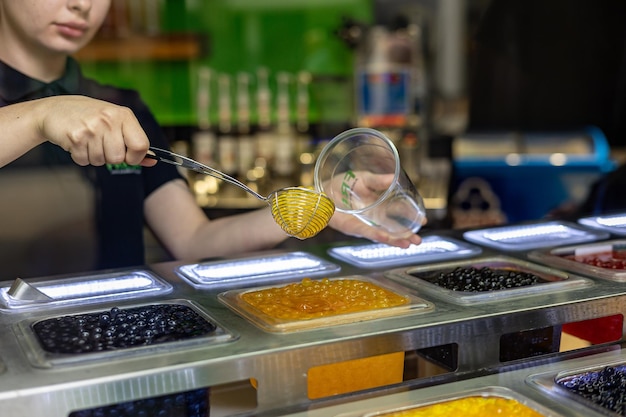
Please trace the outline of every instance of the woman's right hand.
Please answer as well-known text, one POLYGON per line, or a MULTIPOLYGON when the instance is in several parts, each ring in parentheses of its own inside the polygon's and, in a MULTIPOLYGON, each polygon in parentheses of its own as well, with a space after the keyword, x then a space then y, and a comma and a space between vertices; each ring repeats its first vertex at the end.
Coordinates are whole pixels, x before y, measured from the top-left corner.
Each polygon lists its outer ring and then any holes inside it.
POLYGON ((38 126, 41 138, 54 143, 70 153, 72 158, 80 166, 90 165, 99 166, 106 164, 117 164, 125 162, 130 165, 142 164, 148 166, 154 165, 156 161, 144 159, 149 146, 149 141, 144 131, 133 113, 129 108, 84 96, 66 95, 35 100, 37 114, 41 115, 38 126))

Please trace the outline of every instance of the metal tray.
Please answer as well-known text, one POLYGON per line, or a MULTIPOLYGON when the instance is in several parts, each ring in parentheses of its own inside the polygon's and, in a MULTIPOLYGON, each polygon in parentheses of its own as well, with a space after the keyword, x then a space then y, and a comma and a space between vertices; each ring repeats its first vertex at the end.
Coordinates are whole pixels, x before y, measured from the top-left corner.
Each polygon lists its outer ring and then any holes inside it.
POLYGON ((602 230, 617 235, 626 236, 626 213, 615 214, 598 216, 585 217, 578 220, 580 224, 596 229, 602 230))
POLYGON ((626 266, 626 240, 610 240, 597 243, 582 245, 576 245, 533 251, 528 254, 529 259, 576 273, 609 280, 613 281, 622 282, 626 282, 626 267, 622 269, 614 269, 606 267, 591 265, 580 260, 566 258, 569 256, 576 256, 580 257, 598 254, 606 254, 617 251, 624 251, 624 262, 626 266))
POLYGON ((126 271, 86 275, 77 275, 41 280, 28 280, 29 284, 50 298, 45 300, 33 300, 14 298, 8 293, 12 283, 6 283, 0 289, 0 310, 11 312, 20 312, 30 310, 49 311, 50 308, 101 302, 112 300, 120 300, 152 295, 161 295, 169 293, 172 289, 171 285, 148 270, 130 270, 126 271))
POLYGON ((218 299, 224 304, 237 313, 265 331, 282 333, 308 330, 383 318, 411 314, 419 314, 429 312, 435 308, 433 304, 406 292, 405 288, 396 287, 392 283, 388 284, 376 281, 369 277, 361 275, 351 275, 328 279, 332 281, 345 280, 356 280, 368 282, 390 291, 407 299, 409 303, 399 306, 339 314, 302 320, 292 319, 284 319, 273 317, 261 311, 242 299, 243 294, 278 287, 270 286, 232 290, 218 294, 218 299))
POLYGON ((522 251, 547 247, 596 241, 609 238, 609 232, 588 229, 574 223, 557 221, 490 228, 467 231, 462 236, 469 241, 505 251, 522 251))
POLYGON ((578 367, 563 371, 556 372, 556 371, 533 374, 529 375, 526 379, 526 383, 535 388, 536 388, 556 401, 563 403, 567 403, 570 407, 575 408, 582 412, 582 415, 588 415, 590 410, 592 410, 601 415, 608 416, 618 416, 623 414, 618 414, 592 401, 561 386, 556 382, 571 378, 575 376, 580 376, 585 374, 602 370, 605 366, 622 367, 626 366, 626 363, 623 358, 621 360, 599 361, 595 364, 578 367))
MULTIPOLYGON (((212 330, 200 335, 193 335, 187 339, 168 341, 158 340, 151 344, 123 347, 118 347, 107 350, 78 352, 74 353, 64 353, 53 352, 43 347, 34 329, 38 323, 50 320, 56 320, 60 322, 59 326, 63 326, 62 320, 80 320, 80 316, 95 314, 100 315, 110 313, 112 308, 96 310, 88 310, 68 315, 34 317, 19 322, 14 325, 14 330, 16 337, 33 366, 46 368, 131 357, 138 355, 154 355, 160 353, 169 353, 179 350, 186 350, 194 348, 202 348, 235 340, 236 335, 228 331, 199 306, 188 300, 179 299, 140 304, 119 306, 120 310, 126 311, 129 309, 162 305, 174 305, 186 307, 193 311, 199 320, 212 325, 212 330)), ((124 324, 119 324, 118 328, 124 324)), ((129 324, 128 329, 133 324, 129 324)))
POLYGON ((499 398, 515 401, 524 407, 529 408, 543 416, 550 417, 559 417, 563 415, 551 410, 545 406, 513 390, 502 386, 489 386, 482 388, 478 388, 455 392, 410 403, 401 404, 395 407, 388 406, 340 414, 335 417, 383 417, 391 415, 394 413, 409 412, 412 410, 419 410, 420 408, 463 399, 471 397, 494 398, 499 398))
POLYGON ((356 266, 364 268, 380 268, 412 264, 418 264, 453 259, 466 258, 480 254, 482 249, 474 245, 451 238, 434 235, 423 237, 421 245, 412 245, 408 248, 404 249, 379 243, 366 244, 335 247, 328 250, 330 256, 356 266))
POLYGON ((593 285, 593 281, 582 277, 569 274, 565 272, 506 256, 497 256, 493 257, 485 257, 468 260, 405 268, 398 268, 385 272, 384 276, 428 294, 445 299, 452 302, 462 304, 493 302, 514 298, 559 291, 577 289, 593 285), (441 273, 446 273, 458 268, 475 268, 479 269, 484 267, 498 269, 513 270, 533 274, 539 277, 541 281, 528 286, 477 292, 450 290, 434 283, 434 279, 441 273))
POLYGON ((327 275, 340 271, 340 266, 305 252, 284 253, 215 261, 211 261, 186 265, 176 268, 176 272, 193 286, 197 288, 210 288, 220 285, 250 283, 262 283, 276 280, 327 275))

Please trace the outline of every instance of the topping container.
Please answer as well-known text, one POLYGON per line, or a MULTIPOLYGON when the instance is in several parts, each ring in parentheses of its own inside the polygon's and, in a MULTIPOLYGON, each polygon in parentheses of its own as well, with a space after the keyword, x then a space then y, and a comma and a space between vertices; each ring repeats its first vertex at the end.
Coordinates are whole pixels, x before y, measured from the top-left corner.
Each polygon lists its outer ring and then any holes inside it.
POLYGON ((25 320, 16 324, 15 332, 33 365, 41 367, 49 367, 72 364, 88 361, 117 359, 139 354, 153 354, 157 352, 170 352, 183 348, 202 347, 233 340, 233 335, 228 332, 198 306, 188 300, 172 300, 172 301, 87 311, 80 313, 25 320))
POLYGON ((577 289, 593 285, 591 280, 540 265, 505 256, 496 256, 460 261, 421 266, 398 268, 386 272, 384 276, 428 294, 443 298, 449 301, 462 304, 491 302, 549 292, 577 289))
POLYGON ((291 283, 280 287, 272 286, 232 290, 219 294, 218 299, 230 308, 262 329, 271 332, 290 332, 306 330, 409 314, 418 314, 433 311, 433 304, 407 293, 402 289, 376 281, 366 276, 355 275, 319 280, 304 279, 301 283, 291 283), (255 300, 272 297, 275 309, 271 311, 254 305, 255 300), (398 301, 395 305, 384 306, 387 300, 398 301), (380 305, 376 305, 382 295, 385 299, 380 305))
POLYGON ((400 405, 396 407, 382 407, 370 410, 341 414, 336 417, 396 417, 451 416, 479 417, 500 415, 504 416, 533 417, 549 416, 556 417, 560 415, 532 399, 511 389, 500 386, 489 386, 485 387, 453 392, 449 394, 425 399, 408 404, 400 405))
POLYGON ((576 273, 609 280, 613 281, 622 282, 626 281, 626 240, 611 240, 597 243, 582 245, 575 245, 542 250, 536 250, 529 253, 528 257, 534 261, 539 262, 576 273))
POLYGON ((451 395, 437 398, 417 404, 398 408, 394 410, 384 410, 363 414, 363 417, 395 417, 448 416, 481 417, 501 415, 505 416, 530 417, 553 416, 554 414, 538 403, 509 389, 501 387, 486 387, 486 388, 463 392, 458 392, 451 395))
POLYGON ((626 404, 624 397, 626 390, 626 363, 622 359, 609 361, 595 360, 574 360, 570 368, 564 370, 543 372, 530 375, 526 378, 526 382, 533 387, 538 389, 557 401, 569 404, 581 411, 583 415, 623 416, 626 412, 626 404), (582 365, 583 361, 587 365, 582 365))

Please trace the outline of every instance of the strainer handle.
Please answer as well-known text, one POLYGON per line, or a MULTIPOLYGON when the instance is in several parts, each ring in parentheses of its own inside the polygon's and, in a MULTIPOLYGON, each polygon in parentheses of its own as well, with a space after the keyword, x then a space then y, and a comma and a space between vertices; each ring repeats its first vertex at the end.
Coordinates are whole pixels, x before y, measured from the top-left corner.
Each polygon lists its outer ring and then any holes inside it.
POLYGON ((214 168, 208 166, 192 159, 161 148, 154 147, 150 147, 146 157, 195 171, 224 181, 241 188, 263 201, 267 201, 267 198, 261 195, 240 181, 214 168))

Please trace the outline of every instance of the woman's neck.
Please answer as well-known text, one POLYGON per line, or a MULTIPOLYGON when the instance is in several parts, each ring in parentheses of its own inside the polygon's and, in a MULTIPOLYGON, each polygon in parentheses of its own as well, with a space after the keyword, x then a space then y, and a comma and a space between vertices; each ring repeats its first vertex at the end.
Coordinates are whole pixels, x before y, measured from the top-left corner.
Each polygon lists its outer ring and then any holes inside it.
POLYGON ((49 51, 49 50, 33 53, 32 49, 20 47, 12 48, 0 41, 0 58, 3 62, 30 77, 45 82, 51 82, 60 78, 64 73, 67 60, 67 55, 49 51))

